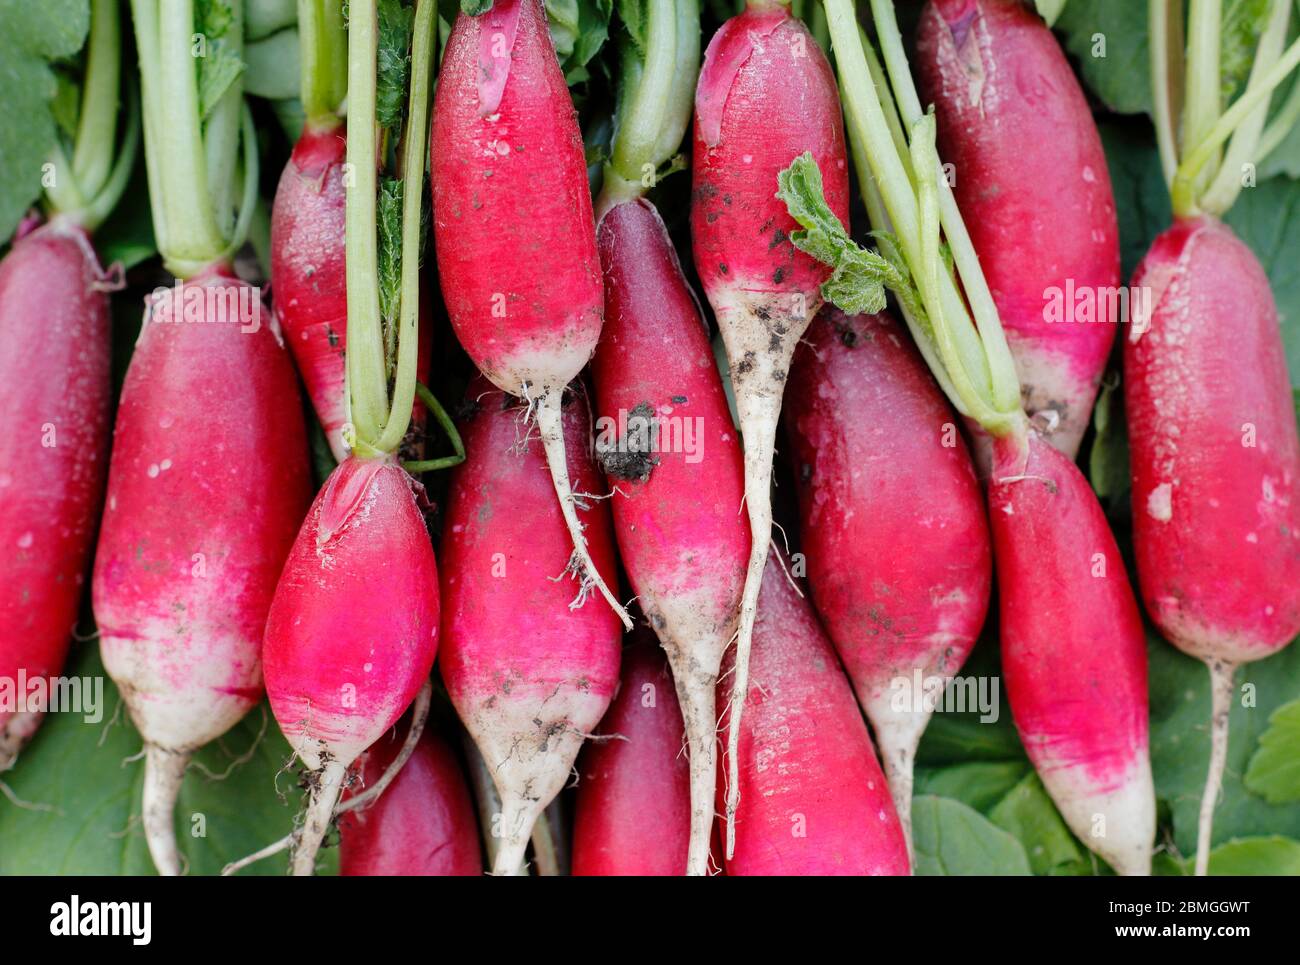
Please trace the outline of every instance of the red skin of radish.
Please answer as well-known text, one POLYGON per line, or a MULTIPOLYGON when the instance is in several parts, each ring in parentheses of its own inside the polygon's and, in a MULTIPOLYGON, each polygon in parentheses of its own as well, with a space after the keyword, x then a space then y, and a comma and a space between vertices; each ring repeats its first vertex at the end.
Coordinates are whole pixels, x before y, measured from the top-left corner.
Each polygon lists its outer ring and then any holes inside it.
POLYGON ((803 544, 813 598, 875 732, 903 825, 909 827, 913 757, 930 713, 895 708, 897 699, 921 700, 912 683, 918 669, 924 678, 954 676, 970 653, 987 614, 991 580, 991 550, 984 499, 955 416, 904 329, 888 314, 850 317, 827 305, 809 327, 792 369, 784 417, 796 469, 803 544), (900 694, 897 681, 905 681, 908 689, 900 694))
POLYGON ((518 397, 524 388, 560 390, 579 373, 592 354, 600 334, 603 298, 585 156, 575 111, 552 45, 540 0, 497 0, 490 12, 474 17, 459 14, 446 48, 438 80, 432 126, 431 175, 438 273, 449 315, 459 339, 482 373, 499 387, 518 397), (510 57, 497 59, 496 85, 485 79, 480 54, 490 59, 495 44, 505 44, 510 57))
MULTIPOLYGON (((271 286, 275 313, 335 459, 340 463, 348 456, 342 433, 347 420, 346 379, 346 346, 345 193, 342 170, 346 160, 346 128, 342 124, 329 128, 306 126, 281 176, 272 211, 271 286)), ((417 378, 426 383, 429 369, 432 327, 429 323, 428 300, 422 284, 417 378)), ((419 403, 413 408, 413 427, 423 426, 426 412, 419 403)))
POLYGON ((1146 332, 1134 326, 1124 344, 1125 398, 1130 440, 1134 534, 1140 589, 1149 612, 1165 636, 1190 655, 1234 664, 1261 659, 1285 647, 1300 631, 1300 442, 1276 307, 1264 272, 1253 252, 1218 219, 1202 217, 1180 220, 1158 237, 1135 274, 1133 285, 1151 288, 1154 310, 1146 332))
MULTIPOLYGON (((521 408, 482 379, 475 379, 466 394, 479 408, 460 428, 468 459, 453 471, 443 536, 443 645, 440 667, 452 701, 483 756, 504 804, 495 874, 513 874, 520 868, 535 819, 567 782, 583 739, 599 724, 617 687, 621 633, 619 620, 607 606, 572 606, 579 586, 562 577, 571 558, 569 538, 554 494, 541 446, 534 436, 521 451, 527 430, 521 408)), ((590 423, 585 404, 575 398, 562 410, 569 466, 576 492, 600 493, 604 484, 589 452, 590 423)), ((614 547, 606 501, 590 501, 581 513, 595 563, 609 580, 615 575, 614 547)))
POLYGON ((750 541, 748 528, 738 511, 744 492, 742 455, 705 328, 659 214, 647 200, 637 200, 615 206, 604 216, 598 230, 598 244, 605 271, 606 325, 593 362, 600 437, 623 438, 629 414, 645 403, 653 409, 662 435, 679 425, 645 480, 609 472, 614 527, 625 569, 644 613, 668 652, 686 718, 696 772, 696 838, 691 867, 706 874, 714 805, 716 706, 714 696, 722 655, 735 632, 750 541), (696 433, 693 446, 686 446, 684 431, 689 425, 696 433))
MULTIPOLYGON (((751 691, 741 723, 739 770, 741 785, 734 856, 726 862, 727 875, 908 875, 910 866, 903 831, 850 685, 809 602, 796 593, 773 550, 760 596, 751 661, 751 691)), ((732 678, 724 669, 723 703, 732 678)))
POLYGON ((576 876, 679 876, 686 865, 690 825, 689 765, 682 751, 684 726, 668 665, 653 635, 639 628, 623 653, 621 686, 598 730, 604 739, 589 741, 581 756, 574 819, 572 873, 576 876))
POLYGON ((334 471, 315 499, 285 565, 267 621, 263 658, 271 707, 286 737, 310 769, 320 768, 324 751, 346 767, 394 726, 428 676, 438 645, 439 601, 437 565, 411 477, 392 460, 348 458, 334 471))
POLYGON ((118 410, 106 502, 94 567, 93 600, 105 667, 120 688, 147 749, 144 822, 154 860, 165 873, 178 873, 170 809, 190 752, 225 733, 262 698, 261 638, 276 581, 311 493, 301 405, 291 364, 256 290, 218 266, 184 282, 184 299, 177 305, 173 288, 152 296, 125 381, 118 410), (226 308, 209 301, 214 295, 227 297, 226 308), (230 314, 236 299, 244 302, 237 317, 230 314))
MULTIPOLYGON (((771 471, 783 391, 796 344, 821 303, 820 286, 831 270, 793 247, 788 235, 798 227, 776 194, 777 174, 807 150, 822 172, 825 201, 843 224, 848 224, 848 167, 837 84, 827 61, 806 27, 783 6, 755 3, 718 29, 707 48, 696 92, 691 220, 695 264, 723 336, 744 446, 745 502, 752 537, 740 614, 736 665, 740 695, 749 693, 746 679, 753 628, 771 533, 771 471)), ((743 720, 743 697, 731 711, 743 720)), ((727 812, 736 807, 734 779, 727 812)))
POLYGON ((994 472, 988 490, 989 512, 998 577, 1003 674, 1014 719, 1026 751, 1065 820, 1083 842, 1123 874, 1149 874, 1156 810, 1148 752, 1148 701, 1145 632, 1123 561, 1096 496, 1073 462, 1030 429, 1025 453, 1010 438, 996 442, 994 472), (1104 833, 1099 834, 1095 816, 1104 814, 1104 833))
POLYGON ((272 210, 271 279, 275 312, 333 453, 339 461, 346 455, 341 432, 347 419, 345 389, 346 305, 345 264, 345 191, 342 172, 346 150, 346 128, 341 125, 323 130, 306 126, 281 177, 272 210))
MULTIPOLYGON (((340 816, 340 874, 346 876, 475 876, 483 874, 477 818, 458 758, 449 746, 426 727, 408 761, 380 797, 364 809, 340 816)), ((409 724, 387 734, 360 757, 360 782, 355 792, 376 784, 402 748, 409 724)))
MULTIPOLYGON (((106 477, 111 398, 109 297, 100 284, 103 275, 85 232, 65 222, 54 222, 18 239, 0 266, 0 403, 11 430, 0 436, 0 618, 0 678, 16 682, 21 671, 31 680, 60 673, 76 621, 106 477)), ((21 713, 0 712, 0 772, 6 769, 40 722, 40 711, 28 710, 21 713)))
POLYGON ((1111 289, 1121 284, 1116 210, 1103 147, 1083 92, 1051 31, 1028 6, 1014 0, 931 0, 921 15, 915 61, 925 104, 935 103, 941 157, 956 166, 954 191, 999 313, 1020 377, 1026 411, 1033 415, 1048 409, 1060 419, 1047 439, 1073 458, 1089 421, 1092 405, 1118 327, 1103 305, 1101 321, 1046 321, 1047 288, 1065 290, 1068 278, 1077 291, 1111 289))

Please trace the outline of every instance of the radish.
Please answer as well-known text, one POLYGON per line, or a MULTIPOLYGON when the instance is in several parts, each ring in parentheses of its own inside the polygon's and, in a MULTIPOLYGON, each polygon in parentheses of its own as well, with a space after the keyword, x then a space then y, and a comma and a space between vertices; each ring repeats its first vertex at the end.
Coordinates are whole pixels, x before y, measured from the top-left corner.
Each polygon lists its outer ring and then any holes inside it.
POLYGON ((268 694, 275 717, 294 751, 308 769, 309 798, 305 820, 292 849, 291 870, 296 875, 310 875, 353 761, 394 725, 427 680, 436 653, 439 615, 438 570, 420 506, 421 489, 394 456, 407 431, 417 390, 415 353, 418 349, 420 209, 436 19, 433 0, 421 0, 415 12, 401 202, 400 291, 384 294, 376 267, 376 67, 379 41, 374 0, 349 5, 349 162, 356 178, 347 195, 348 378, 352 421, 347 442, 352 454, 332 473, 314 502, 285 565, 267 621, 263 654, 268 694), (396 306, 397 319, 382 315, 381 298, 396 306), (386 349, 384 326, 393 323, 393 352, 386 349))
MULTIPOLYGON (((611 609, 583 606, 561 578, 572 552, 566 522, 554 494, 543 451, 526 423, 527 408, 513 406, 513 398, 476 377, 466 395, 474 411, 460 429, 469 459, 452 474, 443 538, 443 611, 441 671, 452 701, 483 757, 502 800, 502 812, 494 817, 490 831, 499 842, 493 874, 521 874, 526 846, 539 815, 566 784, 580 747, 604 715, 618 683, 620 625, 611 609)), ((585 405, 576 396, 562 409, 569 476, 577 493, 591 493, 599 487, 599 476, 589 452, 590 424, 585 405)), ((582 509, 592 558, 608 579, 614 576, 614 556, 607 504, 587 498, 582 509)))
MULTIPOLYGON (((906 842, 870 738, 843 671, 808 602, 800 596, 779 560, 768 568, 760 598, 751 661, 749 712, 740 726, 740 806, 735 816, 736 848, 726 863, 727 875, 907 875, 909 864, 906 842)), ((724 695, 735 677, 724 677, 724 695)), ((735 659, 734 650, 727 657, 728 670, 735 659)))
POLYGON ((686 864, 691 826, 690 767, 681 752, 684 725, 669 670, 650 633, 638 627, 624 650, 619 691, 600 725, 599 735, 584 748, 580 759, 573 834, 573 874, 577 876, 678 876, 686 864))
POLYGON ((736 808, 739 726, 748 689, 747 676, 753 626, 771 532, 771 469, 783 389, 796 344, 822 301, 818 288, 830 271, 792 246, 787 236, 797 226, 773 193, 777 172, 808 149, 827 176, 826 199, 841 221, 847 220, 848 174, 839 101, 831 68, 808 30, 778 0, 751 0, 743 12, 724 23, 710 42, 696 92, 691 223, 696 267, 722 334, 744 443, 744 502, 750 522, 751 538, 737 640, 735 725, 729 736, 727 852, 733 851, 731 820, 736 808))
POLYGON ((1283 52, 1291 4, 1263 5, 1258 42, 1243 95, 1227 111, 1221 111, 1222 88, 1235 86, 1234 79, 1220 76, 1219 5, 1193 4, 1188 25, 1185 91, 1170 90, 1169 60, 1181 45, 1181 12, 1154 1, 1150 8, 1157 129, 1165 172, 1173 194, 1174 224, 1155 240, 1136 272, 1132 285, 1152 292, 1153 312, 1133 326, 1124 344, 1125 397, 1130 442, 1135 551, 1142 595, 1153 620, 1176 647, 1206 662, 1212 679, 1211 756, 1199 817, 1196 874, 1207 873, 1214 811, 1226 759, 1229 722, 1236 666, 1275 654, 1300 633, 1300 444, 1276 306, 1264 271, 1252 251, 1220 220, 1242 188, 1242 165, 1261 161, 1265 142, 1276 144, 1281 134, 1264 129, 1270 92, 1300 63, 1300 40, 1283 52), (1175 139, 1171 105, 1179 97, 1184 105, 1180 142, 1175 139))
POLYGON ((779 192, 803 227, 792 240, 836 268, 822 293, 846 311, 880 311, 886 286, 893 291, 918 347, 955 407, 993 437, 993 468, 988 503, 999 589, 1003 667, 1013 715, 1026 751, 1070 828, 1122 874, 1149 874, 1156 808, 1149 761, 1144 633, 1122 559, 1091 489, 1070 459, 1044 442, 1022 408, 1018 379, 993 300, 959 211, 940 174, 933 115, 922 114, 889 0, 872 0, 873 15, 888 74, 864 48, 850 0, 827 0, 828 25, 835 46, 855 153, 862 154, 871 177, 862 180, 881 252, 868 252, 855 245, 821 197, 820 174, 808 155, 782 173, 779 192), (952 268, 941 252, 941 232, 950 252, 952 268))
MULTIPOLYGON (((347 876, 471 876, 483 874, 475 812, 459 761, 450 747, 428 729, 423 730, 413 754, 381 797, 367 808, 340 816, 340 874, 347 876)), ((360 765, 361 784, 368 787, 376 783, 392 764, 403 743, 405 726, 387 735, 363 754, 360 765)))
MULTIPOLYGON (((7 412, 12 430, 0 440, 0 489, 6 509, 0 524, 0 681, 35 681, 60 672, 75 626, 106 477, 111 399, 109 297, 114 281, 101 267, 89 238, 119 200, 136 155, 140 117, 133 101, 124 138, 117 144, 118 79, 120 71, 120 28, 114 3, 98 0, 93 5, 78 129, 69 164, 60 148, 47 200, 52 217, 44 226, 28 221, 0 265, 0 410, 7 412)), ((29 706, 0 711, 0 773, 8 770, 39 725, 44 708, 29 706)))
POLYGON ((271 215, 271 282, 276 315, 335 458, 340 462, 347 455, 342 432, 347 420, 345 378, 346 318, 345 253, 344 249, 346 132, 337 113, 346 92, 346 37, 341 0, 300 3, 299 30, 302 55, 302 101, 307 120, 280 179, 271 215))
POLYGON ((1050 29, 1020 0, 930 0, 920 18, 916 58, 924 101, 935 104, 940 154, 952 165, 954 194, 970 227, 971 238, 1003 324, 1019 376, 1025 409, 1043 429, 1045 439, 1073 458, 1090 420, 1092 407, 1120 319, 1112 317, 1110 293, 1120 284, 1118 223, 1105 154, 1083 92, 1050 29), (1073 317, 1078 295, 1094 297, 1097 318, 1073 317), (1069 315, 1058 319, 1047 310, 1054 293, 1069 315))
POLYGON ((145 143, 156 238, 177 285, 153 293, 123 387, 93 579, 93 602, 105 668, 117 684, 144 742, 143 826, 151 855, 161 874, 180 874, 172 812, 189 757, 196 749, 230 730, 261 698, 260 640, 274 584, 309 496, 305 435, 292 367, 273 325, 265 321, 259 291, 233 275, 229 260, 245 236, 256 196, 257 158, 251 122, 236 75, 223 89, 203 85, 222 57, 238 57, 242 26, 237 3, 224 24, 195 19, 188 7, 140 1, 132 5, 141 65, 145 143), (195 30, 223 44, 201 65, 188 53, 195 30), (237 220, 233 210, 237 151, 242 137, 244 186, 237 220), (200 88, 208 100, 206 122, 201 122, 200 88))
POLYGON ((648 7, 644 47, 625 41, 621 107, 599 202, 598 247, 605 274, 605 328, 592 365, 602 437, 597 450, 615 491, 610 503, 622 559, 641 606, 668 654, 686 727, 692 781, 691 842, 685 868, 689 874, 706 875, 714 817, 716 770, 716 684, 723 653, 735 634, 750 535, 738 513, 744 492, 742 456, 705 327, 658 211, 643 195, 678 146, 689 120, 699 58, 699 13, 691 0, 658 0, 648 7))
POLYGON ((449 316, 461 342, 482 373, 498 387, 526 401, 538 427, 573 547, 572 568, 582 576, 582 598, 589 583, 597 589, 629 629, 631 620, 594 565, 579 521, 564 451, 561 406, 564 390, 590 359, 600 335, 603 314, 599 264, 582 138, 540 0, 498 0, 477 17, 459 13, 444 52, 434 111, 431 174, 438 273, 449 316))
POLYGON ((946 680, 959 670, 975 643, 987 612, 991 577, 991 550, 982 494, 955 416, 902 327, 886 313, 850 317, 827 305, 813 322, 792 366, 785 419, 797 477, 802 540, 813 599, 842 660, 876 736, 896 809, 909 842, 913 763, 918 743, 946 680))

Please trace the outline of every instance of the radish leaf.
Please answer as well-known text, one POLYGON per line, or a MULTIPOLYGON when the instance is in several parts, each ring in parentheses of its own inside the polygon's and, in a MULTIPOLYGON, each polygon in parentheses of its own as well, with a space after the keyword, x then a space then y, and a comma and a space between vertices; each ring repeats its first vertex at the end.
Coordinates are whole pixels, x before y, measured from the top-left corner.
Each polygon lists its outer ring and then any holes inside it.
POLYGON ((1023 847, 1016 838, 996 826, 976 811, 957 801, 928 795, 914 798, 912 816, 915 859, 913 871, 918 876, 1029 875, 1033 872, 1023 847))
POLYGON ((1251 759, 1244 780, 1246 788, 1273 804, 1300 802, 1300 698, 1283 705, 1270 716, 1268 729, 1260 736, 1258 748, 1251 759))
POLYGON ((1063 35, 1065 47, 1074 59, 1085 83, 1109 108, 1120 113, 1152 113, 1152 99, 1148 77, 1148 37, 1147 4, 1136 0, 1089 0, 1067 4, 1055 26, 1063 35))

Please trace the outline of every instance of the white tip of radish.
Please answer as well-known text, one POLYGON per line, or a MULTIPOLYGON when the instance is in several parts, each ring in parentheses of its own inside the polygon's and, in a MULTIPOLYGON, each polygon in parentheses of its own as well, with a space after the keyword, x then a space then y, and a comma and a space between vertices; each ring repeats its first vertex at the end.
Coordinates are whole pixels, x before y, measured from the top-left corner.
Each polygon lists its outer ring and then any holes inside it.
POLYGON ((21 751, 37 730, 43 717, 43 711, 23 711, 10 714, 0 723, 0 775, 13 767, 21 751))
POLYGON ((891 794, 902 828, 908 851, 909 867, 914 867, 912 840, 911 809, 914 781, 914 765, 917 748, 931 715, 930 711, 900 712, 890 707, 890 698, 866 704, 864 708, 872 724, 891 794))
POLYGON ((542 440, 553 483, 574 548, 574 564, 582 582, 581 596, 589 586, 594 586, 618 616, 626 629, 631 629, 633 625, 630 615, 613 594, 590 557, 587 542, 582 525, 577 516, 567 465, 561 404, 563 388, 548 390, 530 401, 542 440))
POLYGON ((502 812, 499 818, 498 850, 493 862, 492 875, 497 876, 524 876, 528 874, 525 858, 526 850, 538 820, 544 808, 538 802, 519 795, 503 796, 502 812))
POLYGON ((1211 721, 1211 755, 1199 813, 1197 850, 1195 864, 1195 876, 1206 876, 1212 841, 1213 815, 1221 789, 1227 754, 1231 706, 1234 693, 1235 665, 1222 660, 1208 659, 1207 664, 1211 679, 1212 712, 1211 721))
POLYGON ((1127 774, 1104 791, 1097 790, 1095 782, 1079 767, 1054 770, 1040 762, 1034 764, 1067 824, 1083 843, 1113 867, 1118 874, 1126 876, 1145 876, 1151 873, 1152 851, 1156 828, 1154 786, 1148 757, 1144 751, 1132 764, 1127 774))
POLYGON ((145 744, 146 755, 142 810, 142 822, 147 844, 155 866, 161 876, 179 876, 182 871, 181 859, 178 851, 174 823, 174 810, 190 755, 186 752, 174 752, 153 744, 145 744))

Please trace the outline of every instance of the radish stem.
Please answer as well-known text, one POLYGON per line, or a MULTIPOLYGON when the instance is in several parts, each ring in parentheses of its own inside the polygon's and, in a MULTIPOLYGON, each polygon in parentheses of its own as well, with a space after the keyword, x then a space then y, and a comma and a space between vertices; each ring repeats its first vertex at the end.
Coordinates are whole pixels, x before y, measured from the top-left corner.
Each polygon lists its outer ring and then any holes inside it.
POLYGON ((343 20, 342 4, 337 0, 297 0, 301 79, 301 97, 307 124, 316 129, 329 129, 338 123, 337 115, 347 91, 347 33, 343 20))
POLYGON ((91 198, 100 191, 109 175, 114 151, 118 108, 120 65, 120 31, 117 0, 93 0, 83 88, 83 95, 72 163, 72 170, 81 193, 91 198))

